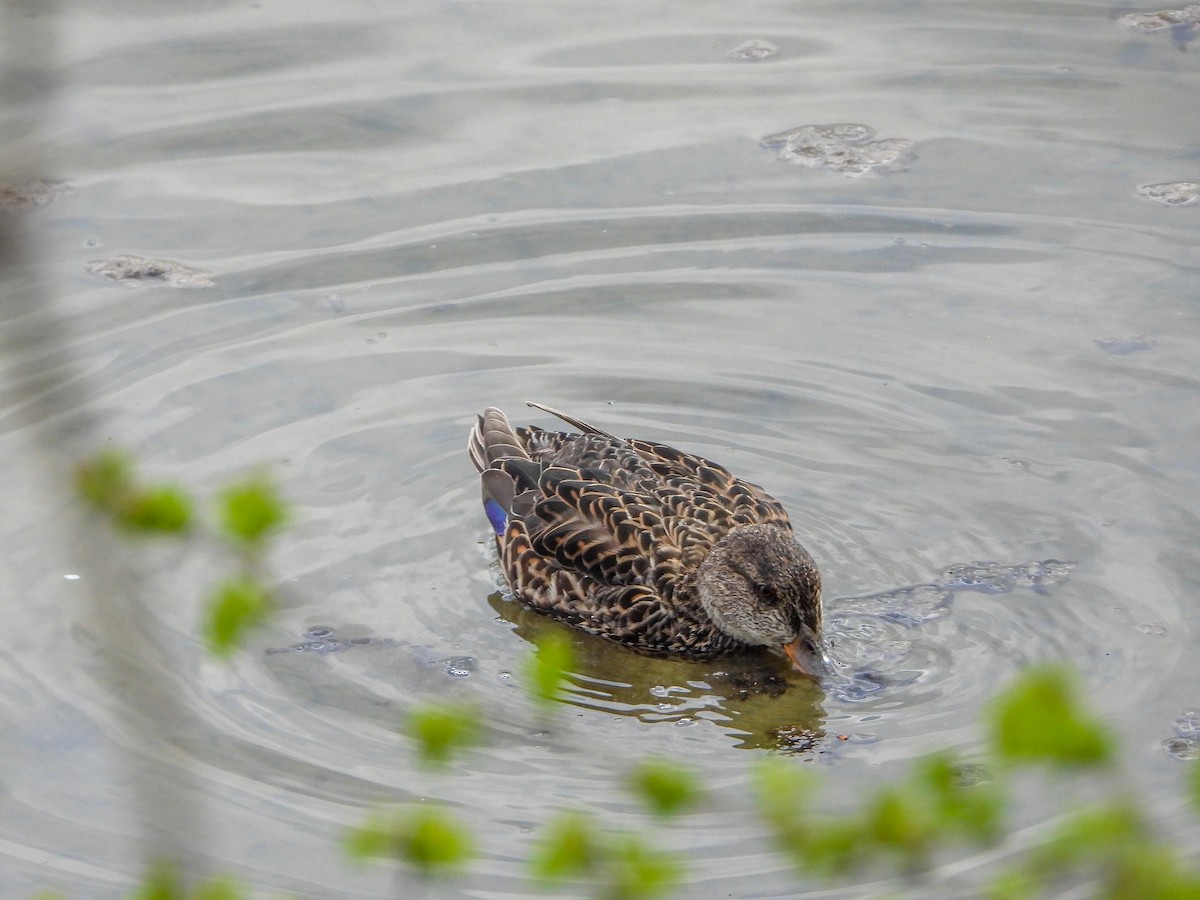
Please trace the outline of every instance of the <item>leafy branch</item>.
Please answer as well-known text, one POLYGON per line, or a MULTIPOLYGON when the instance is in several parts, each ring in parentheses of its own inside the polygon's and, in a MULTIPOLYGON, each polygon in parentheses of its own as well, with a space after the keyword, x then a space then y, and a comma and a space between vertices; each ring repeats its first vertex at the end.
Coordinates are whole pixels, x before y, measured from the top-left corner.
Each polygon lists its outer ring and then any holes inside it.
POLYGON ((264 473, 256 473, 223 489, 215 500, 216 523, 206 527, 199 516, 195 499, 176 484, 144 484, 137 476, 132 458, 120 451, 105 451, 81 463, 76 470, 76 486, 81 497, 95 510, 108 518, 120 531, 134 536, 159 537, 187 540, 202 534, 218 536, 233 555, 232 571, 209 591, 206 607, 204 637, 213 654, 226 657, 238 647, 247 631, 265 621, 274 607, 272 592, 264 571, 268 539, 280 531, 289 518, 288 508, 264 473))

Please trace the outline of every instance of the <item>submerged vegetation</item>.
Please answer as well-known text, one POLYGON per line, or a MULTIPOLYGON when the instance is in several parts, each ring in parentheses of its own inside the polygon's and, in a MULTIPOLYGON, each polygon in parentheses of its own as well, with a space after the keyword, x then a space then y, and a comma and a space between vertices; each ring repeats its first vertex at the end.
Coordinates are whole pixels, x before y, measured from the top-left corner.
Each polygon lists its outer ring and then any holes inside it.
MULTIPOLYGON (((906 779, 869 792, 854 811, 829 811, 819 805, 819 777, 789 757, 765 754, 755 767, 756 811, 763 830, 802 879, 845 879, 857 873, 895 874, 916 890, 957 845, 1004 847, 1017 818, 1019 786, 1051 778, 1073 788, 1077 806, 1061 815, 1044 838, 1007 855, 973 891, 999 900, 1072 894, 1109 898, 1200 898, 1200 872, 1184 850, 1165 841, 1122 778, 1115 740, 1103 723, 1080 704, 1072 675, 1061 667, 1045 666, 1026 669, 985 709, 983 749, 970 759, 942 752, 916 762, 906 779)), ((232 654, 273 609, 273 590, 264 566, 270 542, 288 520, 287 508, 269 479, 260 473, 230 485, 217 496, 211 521, 198 514, 199 503, 181 487, 142 483, 129 456, 108 451, 80 465, 76 476, 79 495, 126 534, 189 540, 217 537, 229 548, 231 570, 207 594, 204 639, 213 654, 232 654)), ((551 888, 566 883, 589 885, 596 896, 612 900, 664 897, 685 880, 687 860, 659 848, 674 817, 704 802, 705 788, 699 777, 677 761, 648 758, 633 766, 627 787, 639 800, 648 820, 643 831, 615 830, 580 809, 560 812, 542 826, 527 863, 531 883, 551 888)), ((346 835, 345 850, 352 859, 392 863, 428 882, 451 878, 468 866, 480 846, 467 822, 448 808, 430 803, 377 811, 346 835)), ((404 727, 421 762, 440 778, 452 778, 447 764, 479 743, 486 725, 476 707, 441 705, 413 709, 404 727)), ((530 655, 524 672, 531 717, 552 716, 573 658, 570 643, 551 630, 530 655)), ((136 900, 234 900, 250 895, 228 877, 188 885, 171 861, 152 861, 136 900)), ((1190 763, 1188 792, 1195 812, 1200 813, 1200 763, 1190 763)))

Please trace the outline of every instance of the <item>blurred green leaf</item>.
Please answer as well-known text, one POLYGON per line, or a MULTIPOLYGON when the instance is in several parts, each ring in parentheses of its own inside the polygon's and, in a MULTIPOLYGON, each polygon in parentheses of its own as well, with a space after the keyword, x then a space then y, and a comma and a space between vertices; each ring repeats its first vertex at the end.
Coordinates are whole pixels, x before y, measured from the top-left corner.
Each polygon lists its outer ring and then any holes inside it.
POLYGON ((1147 897, 1156 900, 1200 900, 1200 872, 1184 871, 1177 856, 1171 849, 1162 845, 1126 845, 1118 856, 1116 866, 1110 862, 1105 865, 1112 869, 1112 876, 1103 896, 1117 900, 1142 900, 1147 897))
POLYGON ((1141 842, 1143 825, 1137 812, 1124 803, 1111 802, 1098 806, 1079 810, 1071 814, 1053 835, 1032 851, 1030 855, 1031 864, 1046 872, 1058 871, 1075 865, 1089 857, 1109 858, 1123 846, 1141 842))
POLYGON ((239 645, 246 631, 263 622, 274 607, 267 589, 254 581, 244 577, 225 581, 218 585, 209 601, 205 636, 211 650, 218 655, 227 655, 239 645))
POLYGON ((116 525, 129 531, 147 533, 182 533, 190 528, 194 519, 192 499, 180 489, 169 485, 142 487, 135 482, 133 462, 125 453, 110 450, 101 453, 79 465, 76 470, 76 484, 80 494, 92 506, 110 515, 116 525))
POLYGON ((991 744, 1002 758, 1016 763, 1043 762, 1071 765, 1098 765, 1108 763, 1112 754, 1111 741, 1102 725, 1079 708, 1074 697, 1071 680, 1065 672, 1054 666, 1027 669, 1014 684, 990 705, 991 744))
POLYGON ((1002 873, 992 884, 986 892, 986 896, 991 900, 1028 900, 1039 895, 1043 887, 1043 881, 1027 867, 1019 866, 1002 873))
POLYGON ((377 814, 362 825, 354 828, 347 833, 344 844, 347 855, 354 859, 387 858, 394 856, 397 839, 393 832, 391 820, 384 819, 382 814, 377 814))
POLYGON ((126 496, 115 509, 118 524, 131 531, 176 534, 186 532, 191 527, 193 519, 193 503, 190 497, 176 487, 165 485, 138 490, 126 496))
POLYGON ((133 471, 133 464, 129 456, 122 452, 114 450, 106 450, 79 464, 76 469, 76 483, 78 491, 85 500, 97 508, 111 512, 117 498, 132 491, 134 486, 133 471))
POLYGON ((607 895, 614 900, 640 900, 664 896, 679 882, 682 871, 680 863, 673 857, 665 853, 651 849, 644 837, 628 833, 613 840, 610 852, 610 863, 612 871, 611 889, 607 895))
POLYGON ((430 807, 417 807, 408 819, 408 828, 403 845, 403 856, 410 864, 426 874, 459 868, 471 854, 471 842, 464 828, 459 821, 443 810, 430 807))
POLYGON ((857 820, 820 817, 810 814, 809 808, 816 789, 817 779, 812 772, 799 768, 793 759, 770 758, 761 761, 754 769, 756 799, 759 810, 773 829, 776 843, 798 868, 804 871, 826 874, 843 871, 854 862, 862 845, 863 825, 857 820))
POLYGON ((865 816, 863 838, 905 855, 908 866, 915 867, 922 863, 937 833, 938 822, 933 811, 929 796, 911 788, 889 787, 878 790, 865 816))
POLYGON ((428 707, 415 710, 409 715, 407 722, 407 733, 416 741, 421 758, 427 763, 440 764, 447 763, 454 751, 473 744, 477 739, 479 731, 479 712, 471 705, 428 707))
POLYGON ((137 900, 185 900, 186 895, 181 876, 174 865, 163 862, 158 862, 150 866, 141 884, 133 896, 137 900))
POLYGON ((346 850, 354 858, 388 858, 408 864, 425 876, 441 876, 460 868, 472 854, 472 843, 466 829, 455 817, 439 807, 417 806, 404 810, 377 814, 364 825, 352 830, 347 837, 346 850))
POLYGON ((677 763, 662 759, 645 759, 633 770, 631 781, 632 787, 654 815, 665 817, 677 814, 695 802, 699 794, 698 782, 695 775, 677 763))
POLYGON ((595 867, 598 859, 598 840, 591 820, 578 812, 570 812, 562 815, 547 825, 530 859, 530 869, 535 879, 545 882, 555 882, 581 875, 595 867))
POLYGON ((940 821, 939 827, 951 834, 965 833, 966 837, 980 843, 1000 838, 1001 819, 1004 808, 1003 795, 993 782, 968 782, 964 780, 962 767, 950 754, 936 754, 918 762, 915 777, 928 792, 940 821))
POLYGON ((760 761, 754 768, 755 793, 759 809, 771 824, 778 825, 793 823, 805 813, 816 788, 817 780, 813 773, 800 768, 793 760, 772 757, 760 761))
POLYGON ((574 650, 570 641, 563 633, 551 632, 543 636, 538 642, 536 651, 528 656, 525 671, 530 698, 544 707, 549 707, 557 701, 561 687, 566 675, 574 666, 574 650))
POLYGON ((241 900, 243 894, 233 880, 227 878, 217 877, 208 880, 196 887, 190 895, 191 900, 241 900))
POLYGON ((851 817, 841 819, 830 817, 814 821, 794 830, 790 836, 791 845, 784 845, 796 866, 804 871, 825 875, 846 873, 870 858, 872 846, 866 836, 866 828, 859 819, 851 817))
POLYGON ((287 519, 287 507, 280 497, 275 487, 265 475, 258 474, 223 491, 220 498, 221 528, 233 540, 255 546, 269 533, 281 527, 287 519))

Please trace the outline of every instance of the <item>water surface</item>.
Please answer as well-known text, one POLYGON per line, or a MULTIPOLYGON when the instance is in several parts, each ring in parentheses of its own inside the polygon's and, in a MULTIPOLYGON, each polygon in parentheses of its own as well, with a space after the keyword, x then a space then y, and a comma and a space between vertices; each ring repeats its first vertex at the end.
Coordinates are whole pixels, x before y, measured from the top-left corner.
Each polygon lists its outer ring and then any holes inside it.
MULTIPOLYGON (((390 872, 343 862, 340 836, 380 802, 443 801, 472 821, 484 856, 446 895, 531 895, 523 866, 538 826, 560 807, 584 808, 614 827, 641 827, 637 805, 620 786, 627 759, 653 753, 685 758, 714 788, 713 800, 662 839, 690 859, 684 896, 796 897, 808 889, 770 852, 747 798, 750 764, 767 752, 820 768, 829 802, 847 804, 931 749, 978 750, 981 706, 1022 664, 1062 659, 1081 671, 1087 697, 1122 738, 1131 779, 1169 832, 1187 827, 1175 723, 1200 701, 1197 656, 1197 277, 1200 205, 1145 186, 1199 182, 1196 52, 1187 33, 1132 29, 1105 3, 700 4, 686 8, 446 2, 415 7, 205 4, 181 9, 121 1, 51 13, 59 93, 40 136, 47 188, 11 205, 41 240, 37 271, 53 301, 42 313, 66 329, 71 358, 10 339, 4 415, 8 637, 1 650, 0 894, 122 897, 141 873, 136 784, 165 834, 196 834, 201 862, 269 892, 343 898, 390 895, 390 872), (822 691, 767 657, 707 664, 649 659, 582 636, 567 705, 550 723, 533 713, 520 685, 530 639, 549 626, 502 594, 464 441, 475 413, 488 404, 546 426, 526 398, 559 406, 615 434, 654 438, 712 457, 781 498, 824 573, 833 648, 850 686, 822 691), (80 452, 110 441, 135 451, 150 476, 210 488, 266 461, 295 505, 295 525, 273 560, 283 583, 280 615, 230 664, 207 659, 196 641, 196 607, 216 560, 149 545, 118 565, 78 520, 46 447, 80 452), (421 770, 397 723, 415 703, 468 699, 487 711, 486 743, 440 777, 421 770), (802 126, 861 125, 907 148, 895 165, 847 167, 845 147, 799 166, 767 138, 802 126), (1009 567, 1071 562, 1061 579, 1010 578, 1002 592, 960 577, 978 561, 1009 567), (147 577, 132 591, 126 567, 147 577)), ((922 895, 968 895, 992 857, 966 858, 922 895)), ((836 889, 837 896, 873 896, 900 886, 872 881, 836 889)), ((1027 816, 1035 825, 1059 812, 1051 802, 1027 816)))

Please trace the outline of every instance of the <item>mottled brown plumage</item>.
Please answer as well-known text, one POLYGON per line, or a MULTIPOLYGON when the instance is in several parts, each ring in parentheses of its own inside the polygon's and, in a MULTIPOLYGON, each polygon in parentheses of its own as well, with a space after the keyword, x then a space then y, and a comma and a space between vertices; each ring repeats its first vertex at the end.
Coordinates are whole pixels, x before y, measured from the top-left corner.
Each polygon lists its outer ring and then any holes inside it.
POLYGON ((736 478, 720 465, 656 442, 615 437, 548 407, 529 404, 563 419, 580 433, 550 431, 531 426, 514 428, 499 409, 488 408, 469 435, 469 455, 481 474, 485 510, 494 528, 502 567, 514 595, 531 608, 589 632, 645 651, 701 657, 722 655, 760 645, 783 650, 801 670, 815 675, 822 663, 820 577, 812 558, 795 540, 786 512, 776 500, 757 486, 736 478))

